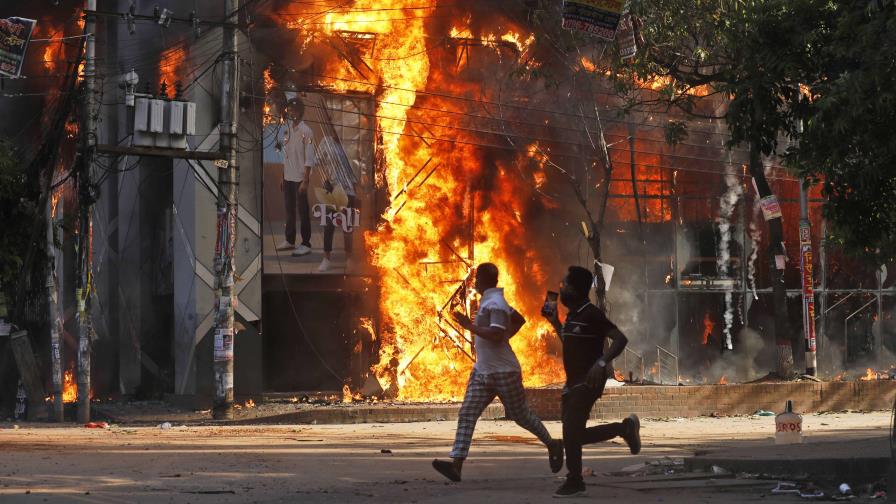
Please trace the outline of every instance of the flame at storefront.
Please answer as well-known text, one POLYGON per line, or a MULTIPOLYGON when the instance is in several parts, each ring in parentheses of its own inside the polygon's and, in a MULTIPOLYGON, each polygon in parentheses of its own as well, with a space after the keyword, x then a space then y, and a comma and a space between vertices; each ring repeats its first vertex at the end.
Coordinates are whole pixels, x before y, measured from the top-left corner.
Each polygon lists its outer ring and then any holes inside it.
POLYGON ((161 55, 159 65, 159 82, 166 84, 166 98, 174 97, 175 85, 183 79, 185 68, 185 60, 187 55, 185 46, 181 45, 177 45, 165 50, 161 55))
MULTIPOLYGON (((496 98, 482 95, 481 83, 467 81, 457 75, 470 60, 459 57, 455 69, 433 64, 431 57, 449 39, 469 39, 503 57, 511 54, 527 68, 539 67, 530 53, 536 34, 508 21, 489 33, 473 27, 469 18, 456 20, 438 37, 429 32, 425 21, 445 12, 436 2, 356 0, 353 4, 309 11, 307 17, 316 20, 311 30, 294 16, 282 16, 284 26, 297 30, 297 47, 306 48, 315 37, 376 37, 361 54, 363 72, 346 58, 332 57, 321 63, 319 84, 337 91, 369 93, 377 98, 375 111, 379 153, 384 161, 384 170, 375 172, 377 187, 387 190, 392 199, 379 227, 365 235, 366 248, 380 279, 379 309, 382 322, 377 331, 367 329, 379 341, 379 362, 371 367, 385 390, 396 384, 400 400, 440 400, 461 398, 473 362, 441 335, 439 312, 477 262, 494 262, 502 273, 499 282, 509 303, 522 313, 528 322, 510 342, 520 361, 526 386, 541 386, 565 380, 553 328, 539 316, 545 288, 560 280, 548 277, 545 258, 554 252, 533 247, 526 221, 558 203, 543 200, 538 192, 548 181, 543 153, 549 148, 520 144, 518 154, 491 157, 475 130, 441 127, 433 134, 421 133, 429 125, 443 125, 470 112, 468 100, 496 98), (423 165, 436 167, 424 183, 409 183, 423 165), (482 180, 488 180, 488 190, 474 190, 482 180), (464 257, 469 249, 474 251, 474 257, 464 257)), ((635 208, 629 200, 619 200, 610 205, 617 218, 635 219, 635 208)), ((670 220, 669 209, 661 206, 642 210, 650 223, 670 220)), ((639 188, 641 192, 664 191, 658 181, 639 188)), ((639 169, 641 177, 659 181, 659 175, 639 169)), ((342 392, 345 402, 355 399, 347 385, 342 392)), ((633 188, 620 185, 617 192, 631 194, 633 188)), ((265 88, 270 89, 272 78, 265 72, 265 88)))

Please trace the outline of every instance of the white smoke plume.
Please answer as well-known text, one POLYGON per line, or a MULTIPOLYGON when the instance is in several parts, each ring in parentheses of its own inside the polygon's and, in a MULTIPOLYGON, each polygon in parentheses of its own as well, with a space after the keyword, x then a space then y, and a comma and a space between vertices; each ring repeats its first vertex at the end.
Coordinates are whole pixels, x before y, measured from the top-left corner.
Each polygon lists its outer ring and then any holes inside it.
MULTIPOLYGON (((743 190, 738 177, 732 165, 727 164, 724 179, 727 189, 720 199, 720 213, 718 222, 720 237, 718 248, 717 261, 719 276, 724 278, 730 277, 730 245, 732 224, 731 220, 738 202, 743 194, 743 190)), ((734 321, 733 286, 725 292, 725 306, 723 335, 725 340, 725 349, 733 350, 731 330, 734 321)))

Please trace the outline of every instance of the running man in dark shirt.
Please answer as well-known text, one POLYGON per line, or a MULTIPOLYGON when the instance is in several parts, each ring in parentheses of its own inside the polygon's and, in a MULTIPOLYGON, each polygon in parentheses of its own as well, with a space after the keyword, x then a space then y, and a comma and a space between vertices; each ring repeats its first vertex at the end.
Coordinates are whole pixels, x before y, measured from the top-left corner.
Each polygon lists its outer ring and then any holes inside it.
POLYGON ((559 299, 569 310, 565 323, 561 324, 556 309, 542 312, 554 327, 562 341, 564 366, 567 378, 562 397, 562 410, 563 436, 566 454, 567 480, 555 493, 553 497, 569 497, 583 495, 586 489, 582 475, 582 446, 621 437, 626 441, 632 454, 638 454, 641 448, 639 418, 633 414, 621 422, 585 428, 594 404, 601 396, 611 371, 611 362, 623 352, 628 340, 600 309, 590 302, 589 295, 593 280, 592 273, 583 267, 571 266, 563 280, 559 299), (612 342, 608 353, 604 355, 604 343, 608 337, 612 342))

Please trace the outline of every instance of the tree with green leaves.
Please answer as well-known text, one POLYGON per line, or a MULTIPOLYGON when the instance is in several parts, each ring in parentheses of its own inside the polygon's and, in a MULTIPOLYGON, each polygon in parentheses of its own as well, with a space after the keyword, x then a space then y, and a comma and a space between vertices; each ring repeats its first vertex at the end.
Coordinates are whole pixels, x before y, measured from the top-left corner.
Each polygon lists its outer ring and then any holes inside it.
MULTIPOLYGON (((634 110, 680 110, 695 117, 724 119, 730 132, 729 146, 748 145, 750 154, 749 170, 761 198, 771 201, 775 197, 765 175, 762 158, 776 153, 781 136, 796 137, 799 123, 808 108, 801 98, 801 86, 813 86, 825 78, 823 55, 836 14, 835 3, 818 0, 633 0, 630 4, 631 14, 640 21, 643 44, 635 58, 625 61, 617 58, 609 63, 618 92, 628 98, 627 108, 634 110), (666 84, 660 89, 646 94, 638 90, 640 82, 659 79, 666 84), (727 105, 719 112, 705 108, 706 101, 721 96, 727 105), (693 93, 698 87, 705 92, 693 93)), ((786 295, 781 257, 785 256, 782 218, 772 216, 768 221, 770 240, 767 257, 773 285, 775 336, 778 348, 777 372, 784 378, 792 374, 793 360, 790 329, 787 322, 786 295)), ((673 141, 687 135, 677 123, 666 137, 673 141)))
POLYGON ((830 41, 824 48, 821 58, 828 69, 827 78, 812 86, 807 120, 798 148, 790 152, 790 161, 811 181, 821 183, 826 201, 823 211, 829 227, 829 240, 842 245, 847 253, 863 257, 876 265, 896 260, 896 135, 892 132, 896 121, 896 2, 888 0, 838 2, 837 22, 831 32, 830 41))
POLYGON ((31 242, 32 230, 37 209, 34 201, 26 197, 27 193, 26 187, 27 183, 25 171, 16 156, 10 143, 0 139, 0 220, 3 224, 3 231, 0 235, 0 286, 7 295, 7 299, 11 299, 21 274, 31 242))

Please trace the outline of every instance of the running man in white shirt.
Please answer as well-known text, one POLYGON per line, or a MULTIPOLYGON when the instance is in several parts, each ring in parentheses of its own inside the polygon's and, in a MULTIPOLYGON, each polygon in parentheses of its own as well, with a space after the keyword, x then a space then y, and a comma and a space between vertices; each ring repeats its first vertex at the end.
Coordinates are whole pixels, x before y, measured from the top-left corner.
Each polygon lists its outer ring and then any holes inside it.
POLYGON ((431 463, 437 471, 452 481, 461 481, 462 465, 468 454, 475 426, 480 415, 496 396, 500 398, 505 410, 505 415, 533 434, 548 448, 549 462, 552 472, 559 472, 563 465, 563 442, 552 438, 541 421, 527 405, 521 374, 521 367, 509 343, 507 332, 510 321, 511 309, 504 297, 503 289, 497 287, 499 270, 493 263, 482 263, 476 269, 475 290, 481 294, 480 306, 474 322, 461 313, 455 313, 454 317, 460 325, 475 334, 476 361, 467 386, 463 403, 459 413, 455 442, 451 455, 452 460, 435 460, 431 463))
POLYGON ((297 97, 287 101, 287 128, 282 147, 284 160, 284 173, 283 186, 286 215, 285 240, 277 246, 277 250, 293 250, 292 256, 303 256, 311 253, 311 228, 308 192, 311 170, 315 162, 314 134, 310 127, 303 121, 304 105, 297 97), (295 247, 296 231, 296 215, 297 205, 300 224, 301 243, 295 247))

